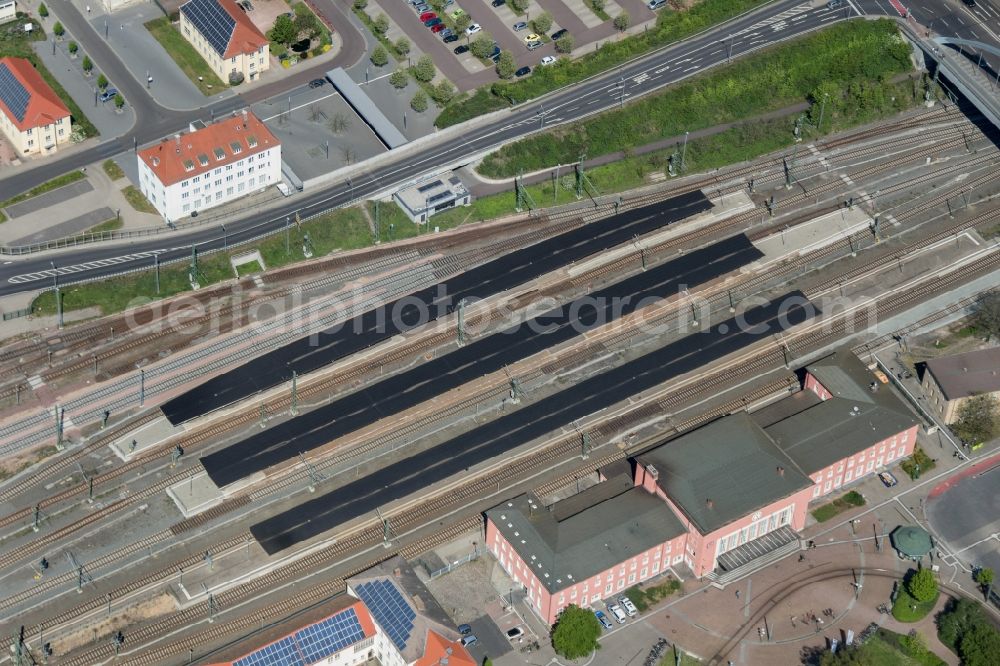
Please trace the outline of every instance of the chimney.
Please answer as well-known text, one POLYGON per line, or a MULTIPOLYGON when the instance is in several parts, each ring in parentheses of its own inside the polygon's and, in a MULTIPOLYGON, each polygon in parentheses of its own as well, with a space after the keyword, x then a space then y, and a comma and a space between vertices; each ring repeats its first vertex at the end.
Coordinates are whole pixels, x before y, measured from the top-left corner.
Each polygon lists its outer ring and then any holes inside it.
POLYGON ((646 465, 646 470, 649 476, 654 480, 658 480, 658 471, 656 467, 650 463, 646 465))
POLYGON ((400 567, 396 567, 395 569, 394 567, 393 573, 396 578, 401 578, 402 574, 401 569, 400 567))
POLYGON ((785 469, 782 465, 777 467, 777 472, 780 477, 784 477, 785 469))
POLYGON ((181 135, 182 134, 179 133, 175 134, 175 142, 176 146, 175 150, 178 155, 180 153, 181 141, 181 135))
POLYGON ((243 111, 242 109, 243 124, 243 128, 246 129, 247 125, 248 114, 246 109, 244 109, 243 111))
POLYGON ((714 509, 714 501, 711 499, 706 499, 706 505, 709 510, 714 509))

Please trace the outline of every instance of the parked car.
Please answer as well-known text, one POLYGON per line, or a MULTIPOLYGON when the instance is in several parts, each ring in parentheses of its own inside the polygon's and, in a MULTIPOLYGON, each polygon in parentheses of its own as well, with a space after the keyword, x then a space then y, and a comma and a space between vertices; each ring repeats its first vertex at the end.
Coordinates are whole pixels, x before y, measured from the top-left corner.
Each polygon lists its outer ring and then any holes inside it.
POLYGON ((440 18, 435 17, 427 20, 423 21, 424 26, 430 28, 434 26, 439 25, 443 23, 440 18))
POLYGON ((456 8, 455 10, 450 13, 450 15, 453 19, 457 20, 466 13, 460 8, 456 8))
POLYGON ((550 56, 544 56, 540 62, 541 65, 546 66, 554 64, 557 62, 557 58, 553 56, 549 55, 550 56))
POLYGON ((568 33, 568 29, 560 29, 551 35, 552 42, 557 40, 568 33))
POLYGON ((118 93, 117 89, 113 88, 107 88, 100 96, 100 102, 105 103, 113 99, 118 93))
POLYGON ((502 6, 506 4, 506 0, 492 0, 492 3, 491 3, 493 7, 498 7, 502 6))
POLYGON ((449 28, 445 28, 445 29, 441 31, 440 35, 443 39, 454 34, 452 30, 449 28))
POLYGON ((415 5, 414 6, 414 10, 419 14, 427 11, 430 9, 429 5, 425 2, 422 1, 415 5))
POLYGON ((461 635, 465 636, 471 634, 472 630, 471 625, 467 624, 460 624, 457 628, 461 635))
POLYGON ((313 89, 322 87, 326 84, 326 80, 322 78, 318 78, 310 81, 309 84, 309 88, 313 89))
POLYGON ((474 645, 478 642, 477 636, 471 634, 464 636, 461 640, 461 644, 466 647, 474 645))
POLYGON ((540 41, 541 37, 537 34, 533 33, 530 33, 524 38, 525 42, 533 42, 540 41))
POLYGON ((438 23, 430 26, 431 31, 435 33, 440 33, 444 31, 447 27, 442 23, 438 23))
POLYGON ((525 22, 521 21, 516 23, 512 26, 514 32, 520 31, 526 29, 529 25, 525 22))
POLYGON ((655 10, 661 8, 666 5, 667 0, 650 0, 647 5, 650 10, 655 10))
POLYGON ((527 51, 532 51, 542 47, 546 44, 541 41, 537 41, 533 42, 529 42, 525 44, 527 51))
POLYGON ((463 44, 454 48, 453 51, 456 55, 459 55, 468 52, 470 49, 468 45, 463 44))
POLYGON ((883 484, 888 488, 895 486, 898 482, 892 473, 888 471, 882 471, 878 475, 883 484))
POLYGON ((531 70, 530 66, 525 66, 520 68, 515 71, 515 76, 520 77, 530 74, 531 70))
POLYGON ((472 23, 466 28, 465 33, 468 35, 472 35, 481 31, 482 27, 477 23, 472 23))
POLYGON ((428 11, 420 14, 418 18, 422 21, 426 21, 431 19, 438 18, 438 16, 436 13, 428 11))
POLYGON ((494 63, 498 62, 501 52, 501 50, 498 45, 494 42, 493 49, 489 57, 494 63))
POLYGON ((507 631, 506 635, 509 640, 513 640, 519 638, 524 635, 524 631, 522 627, 518 626, 507 631))
POLYGON ((627 596, 621 595, 618 600, 620 604, 624 609, 626 613, 629 617, 633 617, 637 615, 638 611, 636 607, 630 599, 627 596))
POLYGON ((613 626, 605 614, 602 611, 598 610, 593 612, 600 623, 604 628, 604 629, 609 630, 613 628, 613 626))
POLYGON ((624 624, 626 621, 626 615, 620 606, 614 603, 608 603, 607 607, 608 610, 619 624, 624 624))
MULTIPOLYGON (((454 34, 449 34, 451 35, 444 36, 442 40, 446 43, 449 43, 454 42, 459 40, 458 36, 454 34)), ((440 33, 443 35, 445 34, 444 33, 440 33)))

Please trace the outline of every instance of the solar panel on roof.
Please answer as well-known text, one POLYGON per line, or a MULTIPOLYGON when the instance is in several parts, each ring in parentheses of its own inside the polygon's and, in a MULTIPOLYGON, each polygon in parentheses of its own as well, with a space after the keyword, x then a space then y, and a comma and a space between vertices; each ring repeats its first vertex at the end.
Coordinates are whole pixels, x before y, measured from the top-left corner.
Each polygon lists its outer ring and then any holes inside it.
POLYGON ((440 180, 436 180, 432 182, 418 187, 418 192, 423 193, 429 191, 438 187, 442 186, 443 184, 440 180))
POLYGON ((317 623, 309 626, 297 632, 294 636, 299 646, 302 655, 308 663, 314 663, 364 639, 364 631, 353 607, 317 623))
POLYGON ((450 191, 446 191, 437 194, 427 199, 427 204, 429 205, 434 204, 439 201, 450 198, 454 198, 454 194, 450 191))
POLYGON ((390 638, 400 651, 404 650, 413 628, 413 621, 416 616, 415 611, 408 604, 394 585, 387 580, 377 580, 358 585, 356 591, 378 624, 390 638))
POLYGON ((235 19, 226 12, 216 0, 190 0, 180 8, 184 14, 204 37, 218 54, 223 57, 234 31, 236 23, 235 19))
POLYGON ((30 100, 30 94, 27 90, 9 69, 5 62, 0 68, 0 99, 2 99, 10 111, 16 117, 19 122, 23 122, 25 117, 27 107, 30 100))
POLYGON ((233 662, 233 666, 306 666, 292 637, 288 636, 274 643, 264 647, 238 660, 233 662))

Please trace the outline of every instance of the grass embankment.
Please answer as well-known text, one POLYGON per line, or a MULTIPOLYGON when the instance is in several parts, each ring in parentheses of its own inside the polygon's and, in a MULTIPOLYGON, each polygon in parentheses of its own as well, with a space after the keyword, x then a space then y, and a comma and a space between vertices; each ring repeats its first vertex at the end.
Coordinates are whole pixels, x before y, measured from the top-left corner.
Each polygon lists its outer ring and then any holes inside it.
POLYGON ((121 191, 125 199, 134 210, 145 213, 158 214, 157 210, 142 193, 140 190, 133 185, 129 185, 122 189, 121 191))
POLYGON ((160 43, 178 66, 206 97, 216 93, 228 87, 217 75, 196 50, 173 25, 168 17, 162 17, 143 24, 149 33, 160 43))
POLYGON ((810 512, 818 522, 823 522, 851 508, 863 506, 865 504, 865 500, 861 494, 856 491, 850 491, 843 496, 816 508, 810 512))
POLYGON ((686 132, 736 122, 806 101, 815 102, 809 112, 809 120, 817 126, 824 100, 822 131, 836 125, 849 108, 855 116, 905 108, 904 100, 892 100, 887 79, 912 70, 910 50, 891 21, 854 21, 831 27, 674 86, 663 93, 638 100, 625 107, 507 145, 484 159, 478 171, 492 177, 505 177, 576 161, 583 152, 591 158, 623 150, 627 151, 664 138, 682 135, 686 132))
MULTIPOLYGON (((63 296, 63 307, 65 312, 96 306, 106 315, 118 312, 154 300, 190 290, 187 262, 182 262, 160 267, 160 295, 156 293, 152 258, 150 258, 150 270, 131 274, 105 281, 66 286, 61 289, 63 296)), ((367 222, 359 209, 354 208, 334 211, 302 224, 301 228, 291 225, 289 233, 289 253, 285 251, 285 233, 280 233, 256 244, 267 266, 276 267, 304 259, 303 246, 303 235, 308 231, 315 257, 323 256, 337 249, 349 249, 366 246, 372 242, 367 222)), ((202 287, 225 280, 233 279, 233 271, 230 261, 231 255, 243 253, 249 248, 242 246, 229 253, 219 252, 199 257, 199 282, 202 287)), ((33 301, 33 313, 41 315, 51 315, 56 311, 53 292, 46 292, 33 301)))
POLYGON ((916 622, 924 618, 934 607, 938 600, 940 593, 935 594, 934 598, 930 601, 926 602, 919 602, 910 595, 905 584, 898 587, 896 599, 892 607, 892 614, 895 619, 901 622, 910 623, 916 622))
POLYGON ((105 221, 86 230, 86 233, 98 233, 117 230, 122 228, 123 222, 119 216, 105 221))
POLYGON ((0 207, 6 207, 29 199, 58 188, 86 178, 86 176, 82 171, 74 170, 33 187, 29 190, 0 203, 0 207))
POLYGON ((913 455, 902 461, 901 466, 902 470, 913 480, 917 480, 920 476, 932 471, 936 464, 920 447, 915 447, 913 455))
POLYGON ((674 578, 670 578, 664 582, 655 585, 645 586, 634 586, 626 590, 625 595, 636 607, 640 612, 644 612, 665 598, 680 590, 682 586, 680 582, 674 578))
POLYGON ((102 167, 105 172, 112 181, 117 180, 125 176, 124 172, 118 164, 111 159, 107 159, 102 165, 102 167))
POLYGON ((595 51, 574 60, 563 58, 558 65, 535 68, 531 76, 515 82, 498 82, 479 89, 473 94, 460 96, 440 113, 434 124, 442 128, 509 106, 512 99, 521 102, 541 96, 557 88, 575 83, 594 75, 610 70, 626 61, 685 38, 704 29, 762 5, 770 0, 703 0, 690 9, 678 12, 667 8, 659 12, 655 26, 648 31, 619 40, 608 40, 595 51))
POLYGON ((263 272, 263 268, 257 259, 249 262, 238 265, 236 269, 240 276, 250 275, 263 272))
POLYGON ((99 133, 96 128, 83 113, 80 107, 48 70, 32 48, 30 42, 35 41, 43 41, 47 38, 44 30, 38 20, 33 20, 33 31, 26 34, 23 29, 24 19, 19 18, 14 21, 0 25, 0 58, 9 56, 24 58, 30 61, 45 81, 53 90, 70 111, 72 125, 77 126, 85 137, 97 137, 99 133))

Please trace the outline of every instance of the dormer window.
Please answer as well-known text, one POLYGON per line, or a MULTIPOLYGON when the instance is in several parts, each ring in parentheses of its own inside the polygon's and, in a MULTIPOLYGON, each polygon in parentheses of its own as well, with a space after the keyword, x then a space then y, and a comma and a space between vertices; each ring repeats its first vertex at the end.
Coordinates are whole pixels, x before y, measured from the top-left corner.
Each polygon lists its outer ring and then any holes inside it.
POLYGON ((249 135, 247 138, 247 143, 250 148, 254 148, 258 145, 257 138, 253 135, 249 135))
POLYGON ((214 150, 214 155, 217 160, 222 160, 225 158, 225 154, 224 150, 220 147, 216 147, 214 150))
POLYGON ((185 171, 189 172, 194 170, 194 162, 191 160, 185 160, 184 159, 183 164, 185 171))
POLYGON ((207 155, 205 154, 199 154, 198 156, 198 160, 201 166, 206 166, 209 164, 209 160, 207 155))
POLYGON ((232 149, 233 154, 237 154, 241 152, 243 150, 238 142, 231 142, 230 145, 231 151, 232 149))

